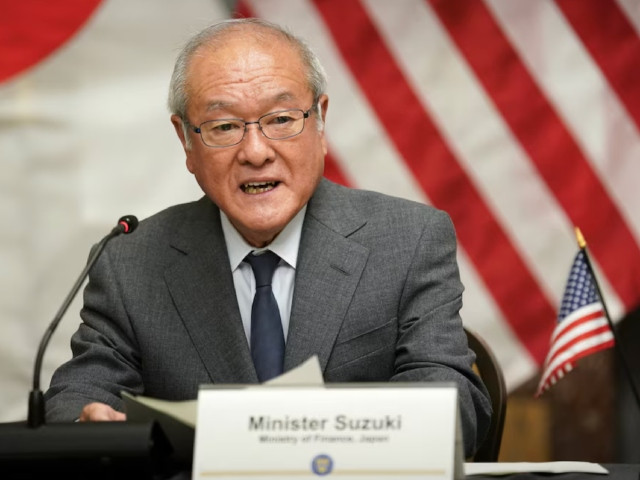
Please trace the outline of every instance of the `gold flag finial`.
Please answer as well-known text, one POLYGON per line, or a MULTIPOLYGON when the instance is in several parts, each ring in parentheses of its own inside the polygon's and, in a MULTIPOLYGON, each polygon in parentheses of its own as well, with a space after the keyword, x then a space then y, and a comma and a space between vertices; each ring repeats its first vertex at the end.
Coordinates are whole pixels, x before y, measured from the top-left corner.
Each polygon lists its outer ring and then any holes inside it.
POLYGON ((586 242, 579 227, 575 227, 575 231, 577 242, 580 248, 582 249, 586 247, 586 242))

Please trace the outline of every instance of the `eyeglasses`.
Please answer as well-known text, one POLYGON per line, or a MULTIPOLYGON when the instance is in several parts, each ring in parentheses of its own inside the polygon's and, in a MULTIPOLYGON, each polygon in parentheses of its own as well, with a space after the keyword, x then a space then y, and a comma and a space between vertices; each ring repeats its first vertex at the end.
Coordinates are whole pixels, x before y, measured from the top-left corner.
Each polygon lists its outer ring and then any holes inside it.
POLYGON ((205 121, 197 127, 185 122, 194 132, 200 134, 202 140, 205 145, 216 148, 233 146, 239 144, 243 139, 248 125, 257 124, 261 132, 266 138, 274 140, 284 140, 299 135, 303 131, 305 122, 313 108, 313 106, 306 112, 300 109, 284 110, 268 113, 260 117, 257 121, 249 122, 234 118, 205 121))

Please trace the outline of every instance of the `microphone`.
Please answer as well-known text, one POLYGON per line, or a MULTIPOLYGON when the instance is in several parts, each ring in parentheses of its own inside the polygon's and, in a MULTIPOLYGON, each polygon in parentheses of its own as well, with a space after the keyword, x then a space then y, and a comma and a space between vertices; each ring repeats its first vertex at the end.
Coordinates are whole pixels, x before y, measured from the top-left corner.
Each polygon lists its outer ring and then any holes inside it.
POLYGON ((33 375, 33 388, 29 395, 28 414, 28 419, 27 423, 29 427, 34 428, 38 427, 44 424, 45 420, 45 408, 44 395, 40 388, 40 379, 43 359, 46 348, 54 332, 61 320, 89 273, 91 269, 98 259, 107 243, 113 238, 122 234, 130 234, 138 227, 138 219, 133 215, 125 215, 120 218, 117 224, 97 245, 84 268, 47 329, 40 343, 37 353, 33 375))
POLYGON ((175 450, 157 421, 139 422, 68 422, 45 424, 45 406, 44 395, 40 388, 40 377, 44 352, 58 324, 108 242, 116 236, 132 233, 138 225, 138 219, 131 214, 120 218, 116 226, 96 244, 84 268, 50 324, 39 345, 33 375, 33 388, 29 396, 28 417, 26 422, 0 423, 0 470, 2 474, 19 472, 19 478, 43 478, 57 474, 68 479, 103 478, 118 478, 155 479, 158 471, 172 471, 185 468, 180 460, 172 455, 175 450))

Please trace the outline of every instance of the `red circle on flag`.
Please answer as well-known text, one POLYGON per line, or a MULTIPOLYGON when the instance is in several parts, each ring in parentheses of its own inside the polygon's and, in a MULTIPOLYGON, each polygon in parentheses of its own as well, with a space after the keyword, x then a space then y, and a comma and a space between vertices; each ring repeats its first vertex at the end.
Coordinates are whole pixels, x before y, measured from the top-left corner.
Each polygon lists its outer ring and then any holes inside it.
POLYGON ((66 0, 62 2, 48 2, 40 0, 0 0, 0 82, 5 81, 42 61, 74 35, 89 18, 103 0, 66 0))

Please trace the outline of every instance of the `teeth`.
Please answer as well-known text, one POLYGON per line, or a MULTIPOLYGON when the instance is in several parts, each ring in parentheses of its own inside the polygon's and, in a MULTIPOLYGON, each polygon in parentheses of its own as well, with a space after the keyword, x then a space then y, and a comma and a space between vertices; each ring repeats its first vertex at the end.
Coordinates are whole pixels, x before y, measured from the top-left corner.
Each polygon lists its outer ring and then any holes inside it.
POLYGON ((274 188, 276 184, 275 182, 266 182, 262 183, 255 182, 251 183, 243 184, 242 188, 245 193, 256 194, 263 193, 270 190, 274 188))

